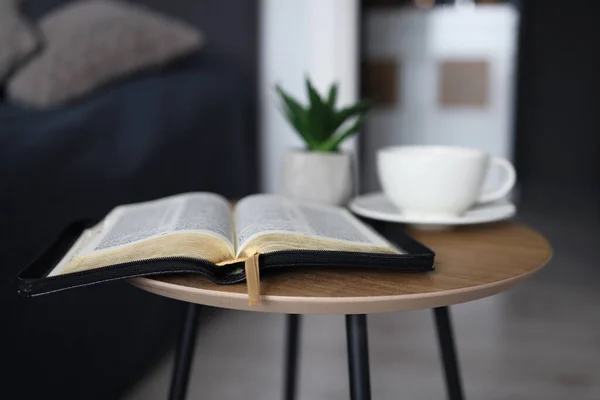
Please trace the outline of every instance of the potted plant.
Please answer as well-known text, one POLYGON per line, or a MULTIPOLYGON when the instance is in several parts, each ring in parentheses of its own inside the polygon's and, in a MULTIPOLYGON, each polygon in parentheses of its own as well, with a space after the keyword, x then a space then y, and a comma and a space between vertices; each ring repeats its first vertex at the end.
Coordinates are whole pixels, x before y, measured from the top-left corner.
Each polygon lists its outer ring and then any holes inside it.
POLYGON ((277 84, 276 90, 281 99, 282 112, 288 121, 305 143, 306 149, 287 152, 284 163, 284 193, 289 197, 326 204, 345 205, 353 194, 353 168, 351 154, 339 151, 340 144, 358 132, 371 106, 371 100, 361 100, 354 104, 340 109, 336 109, 338 85, 333 83, 329 88, 327 98, 322 98, 307 77, 306 84, 309 104, 304 106, 288 94, 277 84))

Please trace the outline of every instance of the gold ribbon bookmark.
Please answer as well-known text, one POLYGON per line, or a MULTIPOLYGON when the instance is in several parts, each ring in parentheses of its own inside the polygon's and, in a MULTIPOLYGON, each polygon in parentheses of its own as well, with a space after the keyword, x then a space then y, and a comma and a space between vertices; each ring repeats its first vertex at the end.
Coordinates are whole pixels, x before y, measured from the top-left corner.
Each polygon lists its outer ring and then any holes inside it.
POLYGON ((245 269, 247 288, 249 299, 249 306, 255 306, 260 304, 260 283, 259 260, 259 253, 257 253, 252 256, 248 257, 245 262, 245 269))

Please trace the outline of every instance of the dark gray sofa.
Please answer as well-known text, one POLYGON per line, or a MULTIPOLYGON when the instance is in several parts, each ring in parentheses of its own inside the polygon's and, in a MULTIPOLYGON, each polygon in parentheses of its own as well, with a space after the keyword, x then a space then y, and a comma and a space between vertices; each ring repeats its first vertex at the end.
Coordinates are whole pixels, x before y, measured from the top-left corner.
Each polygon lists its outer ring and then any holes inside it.
MULTIPOLYGON (((181 308, 178 302, 143 293, 123 282, 70 291, 28 300, 17 297, 14 282, 19 270, 44 249, 71 222, 86 218, 100 218, 118 204, 147 200, 185 191, 212 191, 238 198, 256 190, 255 90, 254 63, 235 62, 236 57, 249 50, 222 52, 210 48, 160 70, 149 71, 124 79, 60 109, 35 111, 0 100, 0 321, 1 360, 6 369, 0 387, 0 398, 119 399, 172 345, 181 308)), ((220 6, 223 17, 236 0, 220 6)), ((252 34, 229 30, 227 34, 252 34)))

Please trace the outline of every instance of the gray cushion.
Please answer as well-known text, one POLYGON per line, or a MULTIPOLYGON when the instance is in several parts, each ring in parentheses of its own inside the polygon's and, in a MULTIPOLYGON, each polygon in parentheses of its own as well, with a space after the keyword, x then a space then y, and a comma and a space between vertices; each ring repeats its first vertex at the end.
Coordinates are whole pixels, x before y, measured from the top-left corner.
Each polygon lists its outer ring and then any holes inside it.
POLYGON ((162 15, 142 6, 107 0, 86 0, 61 7, 42 19, 40 27, 46 39, 46 48, 10 80, 7 93, 11 99, 31 106, 42 107, 58 106, 86 94, 92 90, 117 78, 146 68, 163 64, 198 49, 202 42, 202 34, 193 27, 167 16, 162 15))
POLYGON ((14 0, 0 0, 0 82, 20 63, 33 53, 38 48, 40 41, 32 27, 18 14, 17 7, 18 2, 14 0))

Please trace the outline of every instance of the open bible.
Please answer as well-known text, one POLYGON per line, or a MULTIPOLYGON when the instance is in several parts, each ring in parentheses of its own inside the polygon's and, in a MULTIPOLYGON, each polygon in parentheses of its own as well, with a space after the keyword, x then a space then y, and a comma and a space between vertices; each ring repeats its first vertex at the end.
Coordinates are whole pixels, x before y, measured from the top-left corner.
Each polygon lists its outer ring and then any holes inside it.
POLYGON ((390 242, 343 208, 296 202, 280 196, 263 194, 249 196, 234 204, 219 195, 211 193, 188 193, 157 200, 117 207, 98 223, 82 231, 75 240, 57 251, 55 245, 54 256, 39 260, 20 276, 20 293, 29 296, 110 280, 167 273, 200 273, 217 283, 226 284, 244 281, 249 270, 243 268, 249 258, 256 260, 259 271, 296 266, 338 265, 343 266, 377 266, 412 271, 425 271, 433 269, 433 252, 407 237, 404 244, 390 242))

